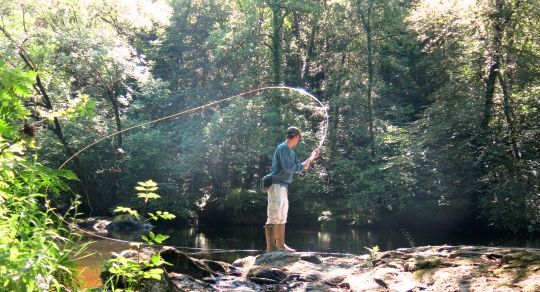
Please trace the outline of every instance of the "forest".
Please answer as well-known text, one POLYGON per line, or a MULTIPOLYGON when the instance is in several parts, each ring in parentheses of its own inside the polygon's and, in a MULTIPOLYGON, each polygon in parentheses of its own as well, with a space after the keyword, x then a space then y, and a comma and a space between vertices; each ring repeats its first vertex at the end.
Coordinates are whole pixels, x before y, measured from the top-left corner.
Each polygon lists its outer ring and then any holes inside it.
POLYGON ((173 224, 262 224, 266 215, 266 196, 258 188, 260 178, 269 172, 273 151, 282 142, 288 126, 294 125, 303 130, 303 140, 295 151, 300 159, 307 157, 326 131, 321 157, 312 168, 296 178, 290 189, 290 222, 309 225, 367 226, 390 224, 481 229, 520 234, 540 232, 540 6, 533 0, 139 0, 50 0, 0 0, 0 248, 0 279, 8 279, 29 263, 22 260, 37 249, 46 251, 35 261, 68 261, 48 239, 72 240, 55 211, 69 221, 76 212, 81 216, 113 215, 116 206, 128 206, 141 211, 166 210, 177 216, 173 224), (316 96, 328 111, 328 125, 301 106, 309 101, 290 91, 265 91, 131 130, 126 129, 258 88, 271 86, 300 88, 316 96), (137 182, 151 180, 158 184, 160 200, 143 203, 133 193, 137 182), (90 144, 108 136, 105 140, 85 149, 90 144))

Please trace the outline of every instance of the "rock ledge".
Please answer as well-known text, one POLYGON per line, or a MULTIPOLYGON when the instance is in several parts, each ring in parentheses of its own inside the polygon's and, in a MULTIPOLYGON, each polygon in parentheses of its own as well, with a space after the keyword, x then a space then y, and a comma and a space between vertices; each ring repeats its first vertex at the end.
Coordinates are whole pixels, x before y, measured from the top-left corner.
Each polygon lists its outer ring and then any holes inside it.
POLYGON ((499 248, 476 246, 425 246, 414 248, 403 248, 370 255, 350 256, 326 256, 316 253, 300 253, 274 252, 238 259, 232 264, 213 261, 193 259, 178 251, 165 250, 161 252, 175 265, 167 268, 168 276, 166 282, 171 283, 168 288, 160 289, 150 283, 146 287, 152 287, 152 291, 250 291, 437 291, 540 291, 540 249, 499 248))

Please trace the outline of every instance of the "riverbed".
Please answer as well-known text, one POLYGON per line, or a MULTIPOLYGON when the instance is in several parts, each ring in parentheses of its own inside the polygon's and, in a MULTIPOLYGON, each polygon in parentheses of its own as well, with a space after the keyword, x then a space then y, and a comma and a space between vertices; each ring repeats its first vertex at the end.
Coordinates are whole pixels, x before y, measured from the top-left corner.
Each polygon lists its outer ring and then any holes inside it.
MULTIPOLYGON (((478 245, 487 246, 540 248, 540 236, 523 236, 501 235, 494 232, 467 234, 434 229, 430 230, 411 231, 400 228, 361 229, 355 228, 323 229, 288 226, 286 238, 288 245, 300 251, 313 251, 330 254, 365 254, 370 252, 366 249, 377 245, 381 251, 405 247, 412 247, 430 245, 478 245)), ((238 258, 262 253, 265 246, 264 229, 260 226, 198 226, 186 228, 165 228, 152 231, 171 236, 164 244, 175 247, 195 257, 231 262, 238 258)), ((130 248, 127 244, 96 238, 87 238, 93 241, 88 250, 93 254, 83 259, 78 260, 80 280, 84 283, 83 288, 95 287, 100 285, 99 273, 103 262, 110 258, 112 252, 117 252, 130 248)), ((110 237, 131 241, 140 241, 140 233, 111 233, 110 237)))

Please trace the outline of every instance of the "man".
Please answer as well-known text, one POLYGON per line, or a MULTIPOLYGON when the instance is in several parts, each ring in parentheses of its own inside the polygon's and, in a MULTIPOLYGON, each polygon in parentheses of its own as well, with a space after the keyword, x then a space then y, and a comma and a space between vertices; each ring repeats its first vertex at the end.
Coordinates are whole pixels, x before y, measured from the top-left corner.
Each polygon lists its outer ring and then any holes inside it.
POLYGON ((288 187, 292 180, 294 173, 299 173, 309 168, 311 163, 319 156, 319 149, 314 150, 308 159, 300 163, 292 149, 297 145, 301 137, 301 133, 299 129, 295 127, 288 127, 285 142, 278 145, 273 155, 271 172, 272 178, 272 184, 268 189, 268 197, 267 220, 265 226, 265 232, 267 247, 267 252, 278 250, 284 250, 292 252, 296 251, 285 244, 285 224, 287 220, 288 206, 288 187))

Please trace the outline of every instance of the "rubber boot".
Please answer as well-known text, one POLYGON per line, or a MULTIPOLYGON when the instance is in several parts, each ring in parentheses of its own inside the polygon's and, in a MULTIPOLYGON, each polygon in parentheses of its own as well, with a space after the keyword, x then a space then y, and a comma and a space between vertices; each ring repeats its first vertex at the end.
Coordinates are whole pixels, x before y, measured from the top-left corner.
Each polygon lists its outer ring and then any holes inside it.
POLYGON ((289 247, 285 244, 285 224, 275 224, 274 226, 275 230, 276 246, 278 250, 288 251, 289 252, 295 252, 296 250, 289 247))
POLYGON ((271 224, 268 224, 264 225, 266 241, 266 250, 267 252, 271 252, 277 250, 276 244, 275 231, 275 226, 277 225, 271 224))

